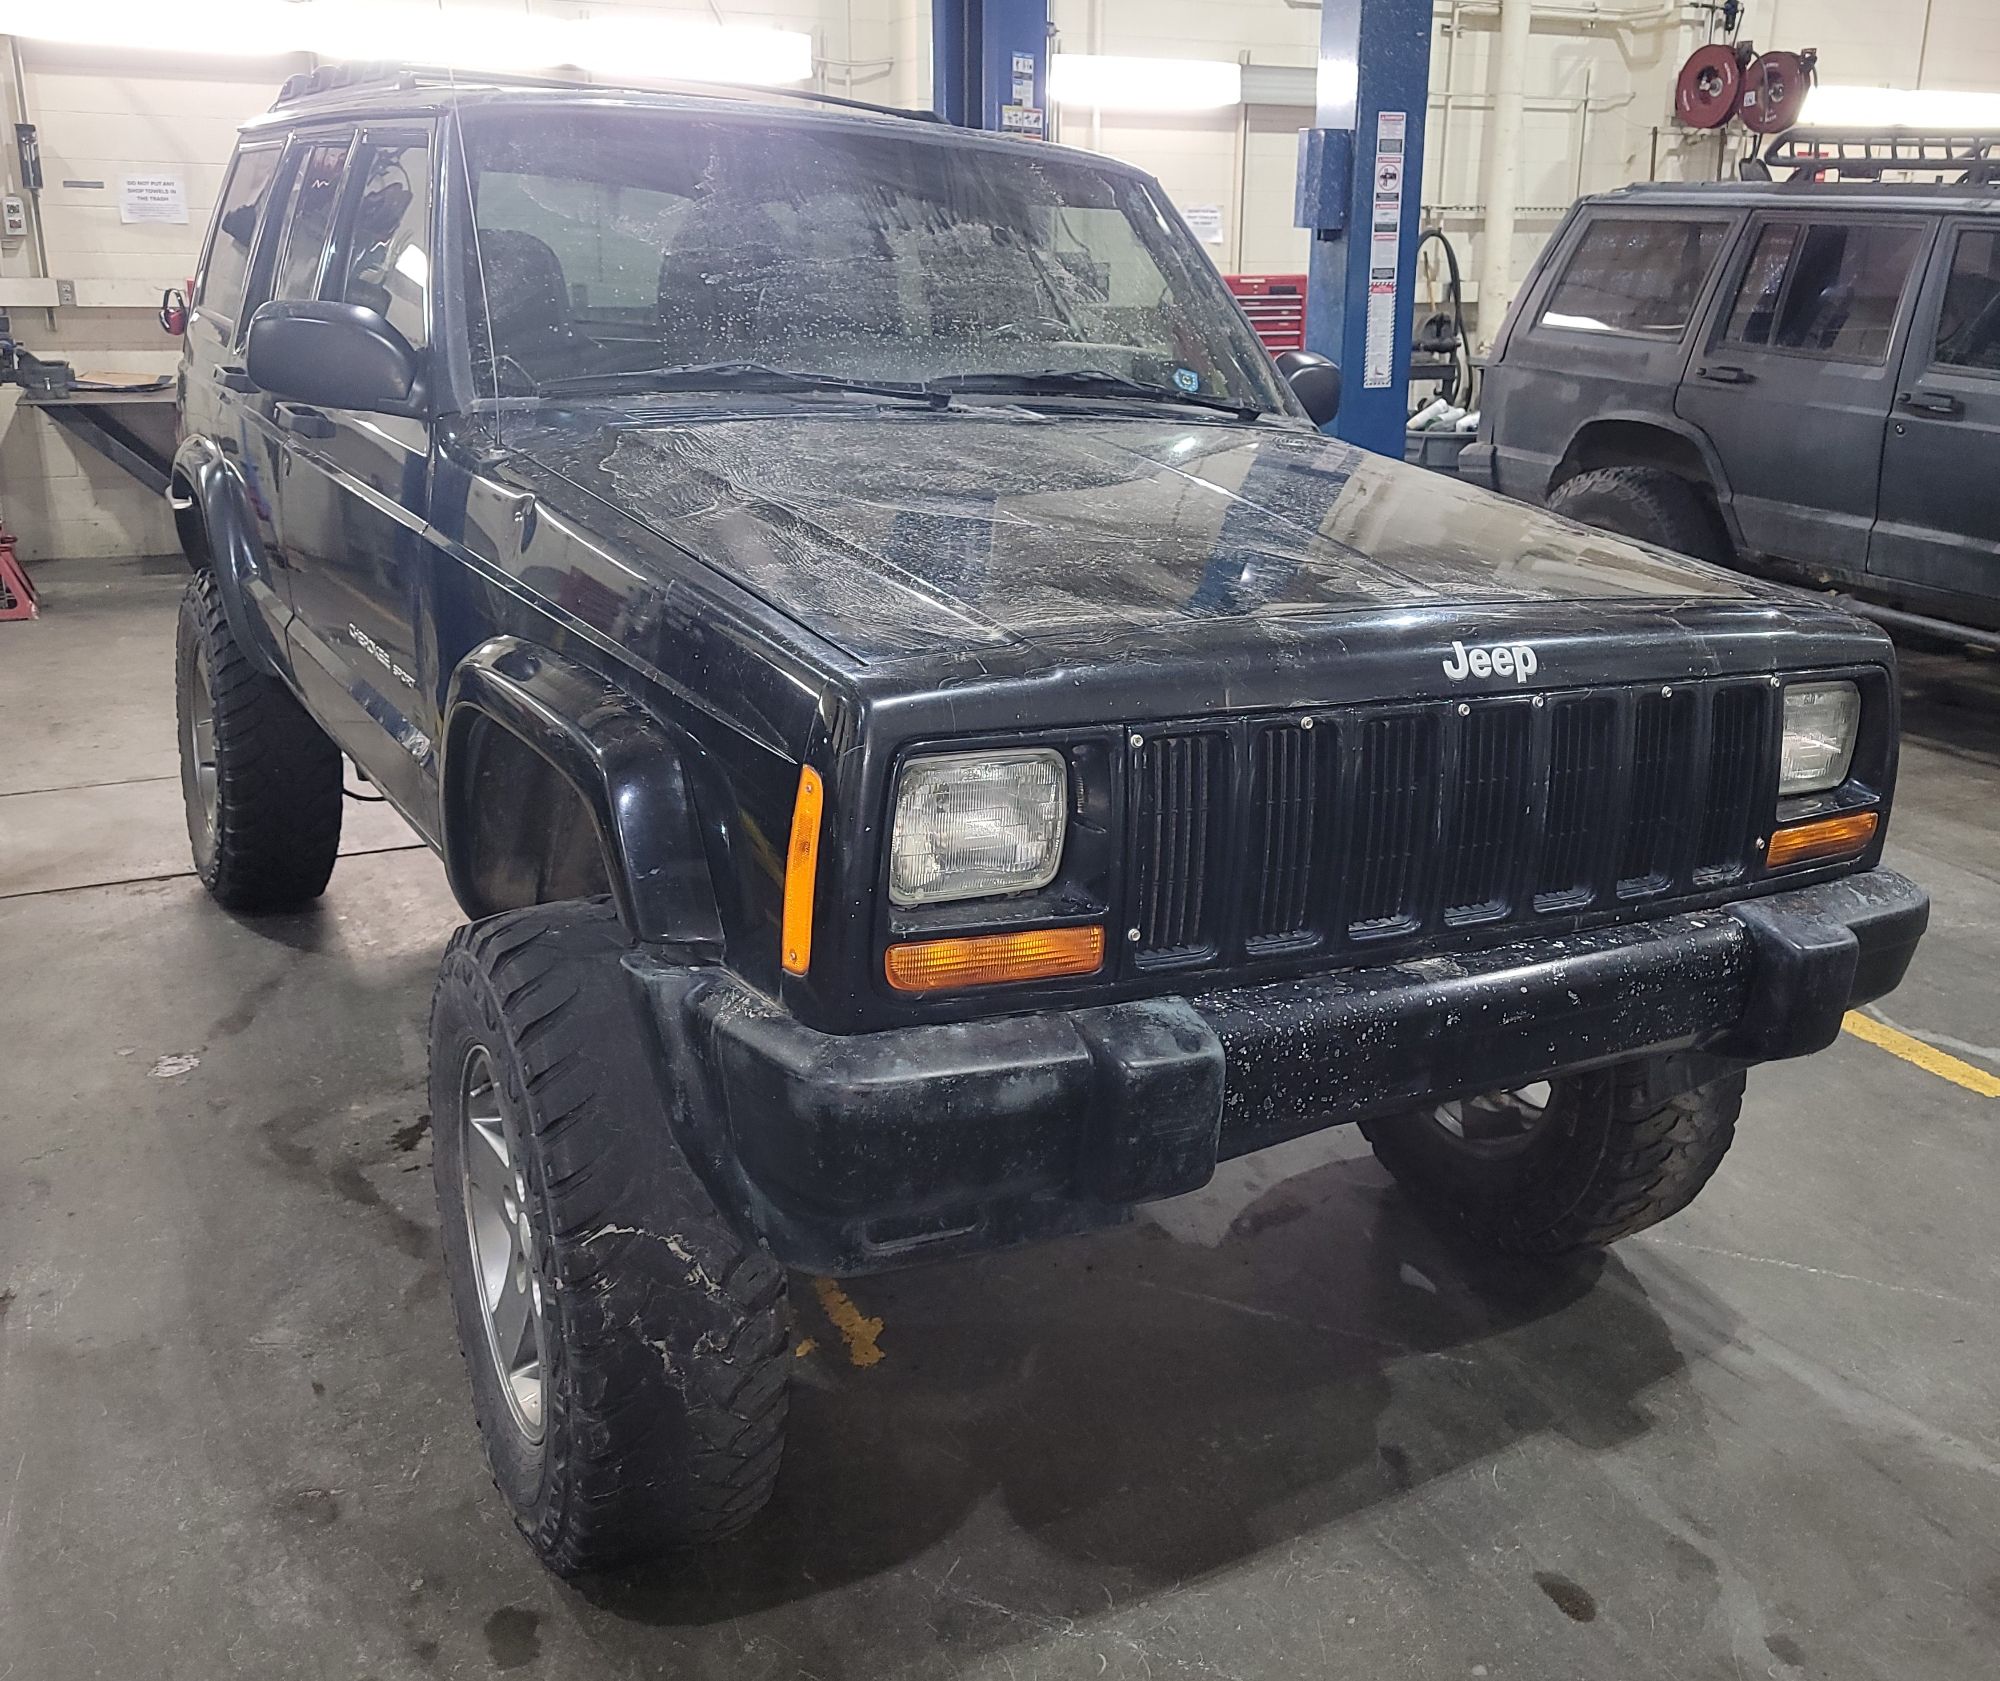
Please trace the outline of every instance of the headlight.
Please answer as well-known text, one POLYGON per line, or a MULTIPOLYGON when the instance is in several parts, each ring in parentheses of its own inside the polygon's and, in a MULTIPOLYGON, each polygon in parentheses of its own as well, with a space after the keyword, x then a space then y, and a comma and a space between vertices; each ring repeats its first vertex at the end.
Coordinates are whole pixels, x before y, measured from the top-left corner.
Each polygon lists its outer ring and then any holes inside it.
POLYGON ((1067 775, 1064 756, 1052 750, 954 754, 912 759, 904 765, 897 791, 891 835, 890 893, 896 905, 913 906, 1035 890, 1048 884, 1058 871, 1066 825, 1067 775))
POLYGON ((1854 751, 1860 715, 1860 697, 1855 683, 1841 681, 1790 685, 1785 691, 1784 724, 1779 791, 1780 797, 1827 791, 1846 780, 1854 751))

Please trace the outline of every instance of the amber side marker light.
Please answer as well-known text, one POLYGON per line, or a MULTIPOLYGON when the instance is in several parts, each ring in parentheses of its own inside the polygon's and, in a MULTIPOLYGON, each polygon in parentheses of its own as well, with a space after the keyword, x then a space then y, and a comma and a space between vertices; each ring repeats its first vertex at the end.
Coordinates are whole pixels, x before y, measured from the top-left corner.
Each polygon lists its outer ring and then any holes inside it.
POLYGON ((1862 850, 1874 836, 1879 824, 1879 814, 1874 811, 1863 811, 1811 822, 1774 832, 1767 854, 1767 866, 1773 868, 1856 853, 1862 850))
POLYGON ((937 939, 890 946, 885 957, 885 975, 891 987, 902 992, 926 992, 1095 973, 1103 965, 1104 933, 1102 926, 1079 926, 982 936, 937 939))
POLYGON ((823 783, 818 773, 809 766, 802 766, 796 796, 785 874, 782 923, 782 966, 787 973, 804 976, 810 964, 817 854, 823 804, 823 783))

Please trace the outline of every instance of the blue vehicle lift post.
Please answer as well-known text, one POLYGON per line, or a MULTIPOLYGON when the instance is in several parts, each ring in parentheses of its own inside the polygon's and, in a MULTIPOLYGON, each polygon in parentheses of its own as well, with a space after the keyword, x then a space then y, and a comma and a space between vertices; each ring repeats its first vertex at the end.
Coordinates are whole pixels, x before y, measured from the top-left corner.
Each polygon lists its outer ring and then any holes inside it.
POLYGON ((1314 128, 1301 133, 1296 223, 1311 230, 1305 345, 1341 365, 1344 383, 1341 410, 1329 429, 1345 440, 1400 459, 1404 449, 1414 292, 1413 275, 1419 228, 1433 21, 1432 0, 1324 0, 1314 128))
POLYGON ((1035 134, 1045 133, 1048 44, 1048 0, 933 0, 933 106, 946 121, 964 127, 1035 134))

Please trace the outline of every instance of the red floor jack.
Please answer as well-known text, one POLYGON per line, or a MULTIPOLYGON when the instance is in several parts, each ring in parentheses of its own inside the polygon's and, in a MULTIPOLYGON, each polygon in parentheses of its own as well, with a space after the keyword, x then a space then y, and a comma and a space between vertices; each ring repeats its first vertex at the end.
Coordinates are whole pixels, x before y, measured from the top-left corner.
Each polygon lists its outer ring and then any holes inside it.
POLYGON ((16 538, 0 524, 0 621, 32 619, 38 616, 35 591, 23 565, 16 556, 16 538))

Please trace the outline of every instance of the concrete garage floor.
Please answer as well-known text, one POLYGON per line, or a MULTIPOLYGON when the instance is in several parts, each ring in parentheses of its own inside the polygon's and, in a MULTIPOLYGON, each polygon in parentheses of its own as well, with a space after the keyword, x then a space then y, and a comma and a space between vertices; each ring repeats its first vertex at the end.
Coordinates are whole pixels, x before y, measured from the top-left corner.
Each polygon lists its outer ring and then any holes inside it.
MULTIPOLYGON (((1452 1253, 1414 1221, 1354 1136, 1339 1132, 1225 1169, 1214 1185, 1113 1235, 854 1284, 826 1302, 802 1279, 792 1445, 774 1508, 744 1539, 627 1579, 570 1589, 538 1572, 485 1478, 441 1284, 423 1107, 423 1023, 435 960, 456 918, 435 862, 377 808, 350 807, 353 845, 320 910, 256 924, 219 912, 188 877, 174 771, 170 655, 177 563, 46 566, 43 621, 0 630, 0 1681, 111 1677, 819 1677, 1580 1677, 1968 1677, 1992 1675, 2000 1635, 2000 1104, 1850 1035, 1822 1057, 1755 1075, 1740 1141, 1702 1201, 1670 1225, 1567 1270, 1501 1267, 1452 1253)), ((1887 1018, 1981 1070, 2000 1071, 2000 661, 1912 656, 1904 782, 1890 858, 1935 893, 1934 930, 1887 1018)))

